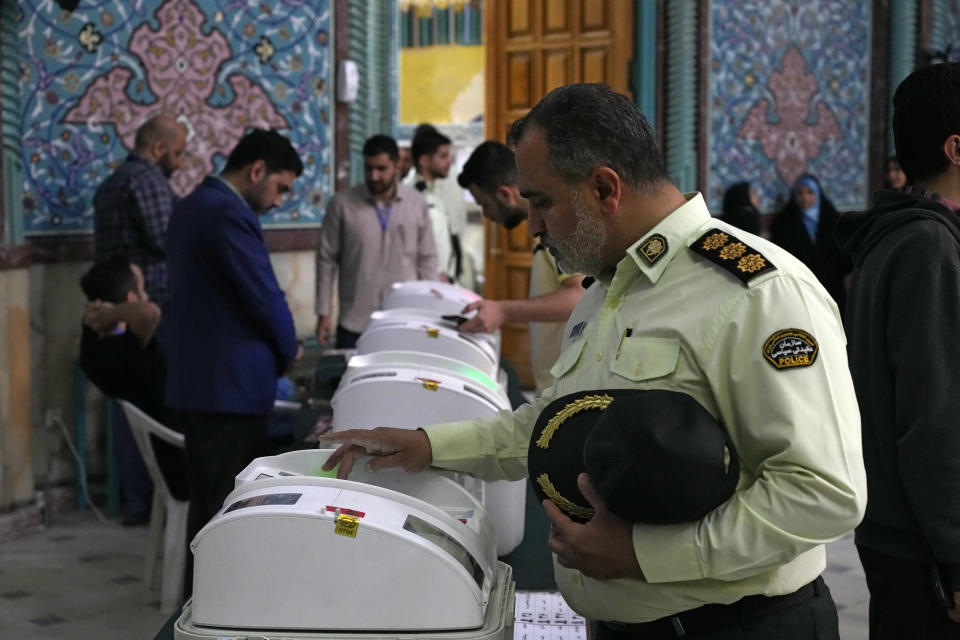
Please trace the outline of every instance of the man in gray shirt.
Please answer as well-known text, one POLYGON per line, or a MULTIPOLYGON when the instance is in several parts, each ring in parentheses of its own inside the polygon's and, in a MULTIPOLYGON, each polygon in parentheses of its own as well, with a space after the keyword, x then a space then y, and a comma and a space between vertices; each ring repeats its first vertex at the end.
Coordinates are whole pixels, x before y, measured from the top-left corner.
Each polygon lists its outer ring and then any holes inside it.
POLYGON ((375 135, 366 141, 363 149, 365 182, 333 196, 328 206, 323 222, 317 256, 317 339, 326 346, 335 332, 330 311, 334 279, 337 275, 340 310, 336 336, 336 347, 352 349, 373 311, 377 310, 385 294, 393 283, 419 279, 436 279, 438 271, 434 238, 425 199, 413 189, 398 183, 398 148, 394 139, 385 135, 375 135))

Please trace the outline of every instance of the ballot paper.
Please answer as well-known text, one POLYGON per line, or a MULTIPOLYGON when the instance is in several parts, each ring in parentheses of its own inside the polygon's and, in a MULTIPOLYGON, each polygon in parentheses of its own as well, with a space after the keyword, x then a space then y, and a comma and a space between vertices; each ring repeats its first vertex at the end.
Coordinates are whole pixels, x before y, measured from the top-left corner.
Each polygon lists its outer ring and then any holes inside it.
POLYGON ((558 592, 534 591, 517 591, 515 601, 514 640, 586 640, 586 627, 584 618, 573 612, 558 592))

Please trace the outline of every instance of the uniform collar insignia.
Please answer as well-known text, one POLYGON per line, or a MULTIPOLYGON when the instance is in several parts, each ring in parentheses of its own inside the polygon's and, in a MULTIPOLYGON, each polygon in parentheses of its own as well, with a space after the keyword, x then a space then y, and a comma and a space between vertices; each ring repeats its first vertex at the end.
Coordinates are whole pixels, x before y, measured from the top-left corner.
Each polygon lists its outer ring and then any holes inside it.
POLYGON ((661 234, 657 233, 647 238, 637 249, 638 254, 648 266, 652 266, 668 253, 669 246, 666 237, 661 234))

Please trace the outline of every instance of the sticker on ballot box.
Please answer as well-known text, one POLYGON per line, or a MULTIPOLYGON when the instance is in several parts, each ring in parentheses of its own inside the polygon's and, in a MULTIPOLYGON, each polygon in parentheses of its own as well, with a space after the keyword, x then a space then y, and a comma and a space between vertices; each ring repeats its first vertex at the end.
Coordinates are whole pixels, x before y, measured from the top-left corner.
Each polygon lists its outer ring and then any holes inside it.
POLYGON ((358 533, 360 518, 342 513, 335 517, 335 534, 353 538, 356 538, 358 533))

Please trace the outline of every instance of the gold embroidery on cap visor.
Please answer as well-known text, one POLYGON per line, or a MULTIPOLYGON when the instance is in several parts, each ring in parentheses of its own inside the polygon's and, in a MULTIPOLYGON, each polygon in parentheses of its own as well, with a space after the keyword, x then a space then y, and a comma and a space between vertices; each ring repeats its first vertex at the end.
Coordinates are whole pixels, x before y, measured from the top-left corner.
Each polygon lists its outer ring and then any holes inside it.
MULTIPOLYGON (((614 401, 612 396, 605 394, 600 395, 586 395, 569 403, 551 417, 541 432, 535 443, 537 447, 545 450, 549 449, 550 441, 562 424, 575 415, 583 411, 595 409, 604 410, 614 401)), ((545 495, 567 514, 588 521, 594 514, 593 509, 578 505, 561 494, 556 488, 550 479, 548 473, 542 473, 537 476, 536 481, 545 495)))
POLYGON ((650 267, 656 263, 659 259, 667 253, 668 245, 667 239, 662 234, 653 234, 638 247, 638 253, 650 267))
POLYGON ((537 478, 537 482, 547 497, 557 505, 560 509, 569 514, 584 520, 589 520, 594 514, 594 509, 580 506, 561 495, 554 486, 546 473, 542 473, 537 478))
POLYGON ((591 409, 606 409, 613 400, 611 396, 605 394, 600 396, 594 395, 589 395, 578 399, 568 404, 551 418, 547 423, 540 435, 536 441, 536 446, 543 449, 548 449, 550 441, 557 429, 567 420, 574 415, 584 410, 591 409))
POLYGON ((778 370, 791 368, 811 366, 815 362, 819 347, 815 338, 806 331, 791 328, 778 331, 771 335, 765 342, 763 346, 763 354, 766 360, 778 370))

